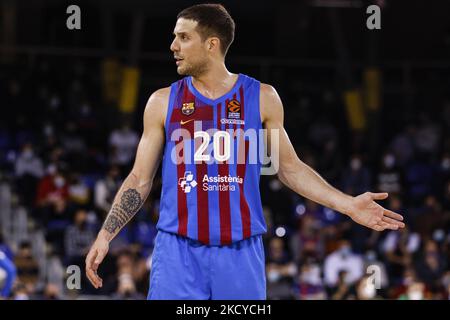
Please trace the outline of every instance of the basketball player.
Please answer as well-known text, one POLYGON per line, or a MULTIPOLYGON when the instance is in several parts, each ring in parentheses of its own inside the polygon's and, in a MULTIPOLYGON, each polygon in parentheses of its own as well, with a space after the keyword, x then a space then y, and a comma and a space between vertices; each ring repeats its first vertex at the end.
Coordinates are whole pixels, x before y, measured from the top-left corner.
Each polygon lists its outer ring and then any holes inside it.
POLYGON ((388 229, 394 230, 404 227, 401 215, 385 209, 374 201, 387 199, 388 194, 367 192, 356 197, 344 194, 331 186, 312 169, 299 159, 283 127, 283 105, 275 89, 243 74, 233 74, 228 71, 224 62, 227 51, 234 38, 235 23, 223 6, 215 4, 204 4, 190 7, 179 13, 174 30, 174 39, 170 47, 176 61, 178 75, 187 76, 168 87, 158 90, 150 96, 144 112, 144 130, 138 147, 134 166, 118 192, 102 228, 86 259, 86 274, 95 288, 102 287, 102 280, 96 272, 108 251, 109 243, 140 208, 150 192, 152 181, 162 158, 162 190, 157 234, 152 259, 148 299, 266 299, 265 265, 262 235, 266 230, 258 186, 262 161, 251 161, 261 140, 259 134, 250 138, 242 132, 267 129, 270 142, 275 131, 279 133, 276 142, 279 147, 279 162, 278 177, 289 188, 303 196, 348 216, 357 223, 377 231, 388 229))

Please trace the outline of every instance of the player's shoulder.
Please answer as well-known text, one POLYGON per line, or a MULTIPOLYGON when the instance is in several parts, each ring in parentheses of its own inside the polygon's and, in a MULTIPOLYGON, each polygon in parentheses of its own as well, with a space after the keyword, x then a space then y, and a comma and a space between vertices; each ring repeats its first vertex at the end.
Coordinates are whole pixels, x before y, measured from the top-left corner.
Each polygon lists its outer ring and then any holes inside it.
POLYGON ((171 88, 172 87, 166 87, 158 89, 152 93, 149 100, 151 99, 156 100, 167 100, 170 94, 171 88))
POLYGON ((275 103, 280 102, 280 98, 276 90, 272 85, 265 83, 261 83, 260 86, 260 97, 262 102, 273 103, 275 103))
POLYGON ((159 108, 163 105, 167 104, 167 103, 169 99, 171 87, 165 87, 156 90, 151 94, 147 102, 147 104, 146 108, 159 108))
POLYGON ((261 83, 260 90, 260 108, 261 116, 263 123, 267 119, 273 117, 273 115, 279 114, 283 112, 283 108, 281 100, 276 90, 271 84, 261 83))
POLYGON ((160 120, 163 124, 167 111, 167 107, 169 99, 171 87, 165 87, 156 90, 151 94, 147 102, 144 113, 144 118, 151 118, 160 120))

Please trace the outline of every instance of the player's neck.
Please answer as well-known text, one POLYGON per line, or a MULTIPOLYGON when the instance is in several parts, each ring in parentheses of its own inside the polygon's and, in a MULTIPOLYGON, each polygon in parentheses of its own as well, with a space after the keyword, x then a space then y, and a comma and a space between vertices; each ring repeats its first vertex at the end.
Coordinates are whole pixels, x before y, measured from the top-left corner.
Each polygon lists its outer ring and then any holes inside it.
POLYGON ((230 73, 226 68, 224 64, 215 68, 214 67, 197 77, 192 76, 192 83, 197 90, 205 96, 211 99, 214 99, 223 95, 230 91, 233 87, 237 80, 238 76, 237 74, 230 73))

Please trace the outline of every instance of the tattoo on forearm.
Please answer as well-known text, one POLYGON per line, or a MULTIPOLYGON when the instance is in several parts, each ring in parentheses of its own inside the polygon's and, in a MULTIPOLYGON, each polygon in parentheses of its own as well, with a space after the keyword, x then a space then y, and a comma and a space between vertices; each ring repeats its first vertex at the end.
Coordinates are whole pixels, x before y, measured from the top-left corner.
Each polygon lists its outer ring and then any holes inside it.
POLYGON ((136 189, 129 189, 124 191, 119 202, 114 204, 109 215, 108 216, 105 221, 103 228, 107 231, 112 234, 117 230, 123 227, 134 215, 138 210, 142 204, 142 199, 139 193, 136 189))

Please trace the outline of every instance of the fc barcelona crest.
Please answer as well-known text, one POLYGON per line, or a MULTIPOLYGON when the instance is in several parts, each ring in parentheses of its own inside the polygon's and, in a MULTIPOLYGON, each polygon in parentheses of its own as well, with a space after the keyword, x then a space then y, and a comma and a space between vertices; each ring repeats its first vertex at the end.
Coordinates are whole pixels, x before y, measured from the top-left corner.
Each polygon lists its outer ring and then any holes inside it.
POLYGON ((189 103, 183 103, 181 110, 182 114, 183 114, 188 116, 194 113, 195 109, 194 101, 189 103))

